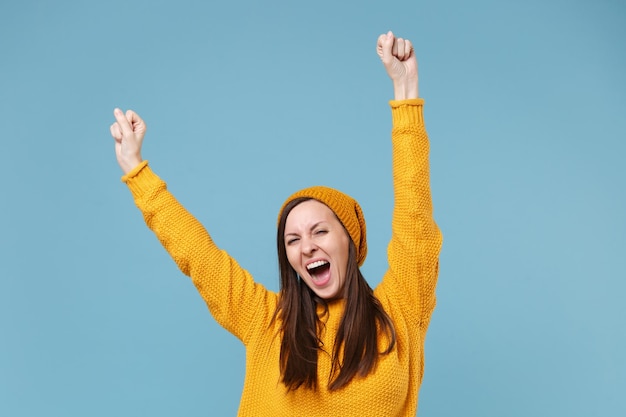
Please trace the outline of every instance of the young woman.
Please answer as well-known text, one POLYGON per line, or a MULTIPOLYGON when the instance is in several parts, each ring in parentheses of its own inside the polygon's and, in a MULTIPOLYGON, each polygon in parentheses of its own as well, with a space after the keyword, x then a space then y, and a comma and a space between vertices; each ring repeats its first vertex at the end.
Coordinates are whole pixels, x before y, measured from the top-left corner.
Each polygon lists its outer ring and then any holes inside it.
POLYGON ((133 111, 114 110, 116 121, 111 127, 118 162, 124 173, 123 177, 146 221, 182 271, 191 278, 217 321, 246 345, 246 374, 239 412, 243 416, 415 416, 423 370, 423 354, 425 335, 435 304, 435 290, 442 236, 433 218, 429 183, 428 144, 422 113, 423 100, 418 98, 417 64, 411 42, 394 36, 391 32, 378 37, 377 51, 393 83, 395 99, 390 102, 393 123, 392 138, 393 176, 395 199, 392 223, 392 237, 388 249, 389 268, 379 285, 372 291, 359 271, 367 252, 366 229, 361 209, 354 199, 334 189, 318 186, 298 191, 286 200, 279 212, 277 242, 281 279, 280 293, 272 293, 260 285, 225 252, 218 248, 201 224, 168 192, 164 183, 141 158, 141 146, 146 130, 145 122, 133 111))

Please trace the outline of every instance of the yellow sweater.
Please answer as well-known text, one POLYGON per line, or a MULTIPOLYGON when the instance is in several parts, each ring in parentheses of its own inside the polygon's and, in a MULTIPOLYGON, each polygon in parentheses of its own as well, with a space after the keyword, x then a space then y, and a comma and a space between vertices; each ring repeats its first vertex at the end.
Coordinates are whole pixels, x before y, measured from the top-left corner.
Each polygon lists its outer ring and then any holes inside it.
MULTIPOLYGON (((388 247, 389 268, 374 293, 393 321, 397 335, 397 346, 390 354, 382 356, 375 371, 364 378, 355 378, 347 387, 332 393, 327 390, 331 366, 331 356, 322 351, 318 359, 319 390, 315 391, 302 388, 288 393, 280 380, 279 362, 280 344, 278 338, 280 322, 270 325, 279 295, 254 282, 250 274, 225 252, 217 247, 201 224, 167 191, 165 183, 151 171, 145 162, 123 177, 146 221, 184 274, 189 275, 217 321, 242 341, 246 348, 246 373, 239 411, 239 416, 353 416, 358 417, 415 416, 419 388, 423 377, 425 335, 435 304, 435 289, 438 272, 438 257, 443 237, 433 219, 429 182, 428 140, 423 121, 422 99, 391 101, 393 128, 392 134, 393 176, 395 199, 392 223, 392 237, 388 247)), ((344 305, 342 300, 330 304, 324 332, 320 338, 331 353, 334 339, 344 305)), ((380 348, 387 348, 387 340, 380 340, 380 348)))

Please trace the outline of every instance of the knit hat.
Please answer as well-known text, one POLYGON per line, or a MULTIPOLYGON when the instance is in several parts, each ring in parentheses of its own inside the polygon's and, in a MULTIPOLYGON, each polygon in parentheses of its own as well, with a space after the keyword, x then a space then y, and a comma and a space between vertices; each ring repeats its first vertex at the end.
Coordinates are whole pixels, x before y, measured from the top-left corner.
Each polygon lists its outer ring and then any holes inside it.
POLYGON ((322 186, 314 186, 296 192, 287 199, 281 208, 279 214, 279 218, 288 203, 298 198, 305 197, 314 199, 323 203, 331 209, 338 218, 347 231, 356 248, 356 257, 358 265, 362 265, 367 255, 366 226, 362 210, 357 201, 351 197, 335 189, 322 186))

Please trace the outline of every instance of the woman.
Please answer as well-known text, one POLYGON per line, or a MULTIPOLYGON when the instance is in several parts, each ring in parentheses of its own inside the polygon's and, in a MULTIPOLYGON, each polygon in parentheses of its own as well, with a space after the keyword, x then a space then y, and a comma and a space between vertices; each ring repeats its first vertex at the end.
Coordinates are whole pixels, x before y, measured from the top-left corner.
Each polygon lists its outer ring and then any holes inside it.
POLYGON ((433 219, 429 184, 428 141, 422 117, 422 100, 418 98, 417 64, 411 42, 394 36, 391 32, 378 37, 377 51, 393 83, 395 99, 391 101, 393 127, 392 134, 395 204, 392 222, 392 236, 388 251, 389 270, 373 292, 359 271, 367 252, 365 221, 358 203, 347 195, 328 187, 313 187, 297 192, 286 200, 279 214, 277 242, 282 287, 277 295, 259 284, 226 253, 218 248, 200 223, 179 204, 141 158, 141 146, 146 130, 144 122, 133 111, 114 110, 116 121, 111 127, 118 162, 124 173, 123 180, 128 186, 147 223, 184 273, 190 276, 217 321, 246 345, 246 374, 239 412, 241 416, 415 416, 423 370, 423 352, 425 335, 435 303, 435 289, 442 236, 433 219))

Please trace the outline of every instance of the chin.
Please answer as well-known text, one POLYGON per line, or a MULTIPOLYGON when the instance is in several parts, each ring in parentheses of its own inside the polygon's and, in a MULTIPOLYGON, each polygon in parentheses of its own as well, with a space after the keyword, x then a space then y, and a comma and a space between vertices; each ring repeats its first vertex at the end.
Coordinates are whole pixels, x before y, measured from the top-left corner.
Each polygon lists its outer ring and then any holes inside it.
POLYGON ((327 301, 331 301, 339 298, 343 298, 340 295, 340 291, 336 289, 328 289, 328 291, 320 291, 315 293, 321 298, 327 301))

